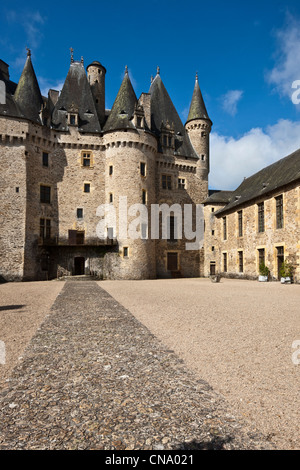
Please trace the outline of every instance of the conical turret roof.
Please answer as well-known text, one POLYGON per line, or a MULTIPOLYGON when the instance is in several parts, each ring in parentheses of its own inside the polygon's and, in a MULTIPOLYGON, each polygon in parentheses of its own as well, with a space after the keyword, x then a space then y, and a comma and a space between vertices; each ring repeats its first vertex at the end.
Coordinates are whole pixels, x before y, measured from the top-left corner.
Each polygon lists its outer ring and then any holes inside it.
POLYGON ((205 119, 211 121, 208 115, 206 108, 200 88, 198 80, 198 76, 196 73, 196 78, 195 83, 194 90, 190 107, 189 114, 187 120, 187 122, 197 119, 205 119))
POLYGON ((138 101, 131 82, 129 76, 128 71, 126 66, 125 75, 109 116, 106 123, 104 127, 104 131, 120 129, 129 128, 135 128, 131 120, 134 113, 135 106, 138 101))
POLYGON ((67 113, 74 112, 78 113, 78 128, 84 132, 96 133, 101 131, 96 109, 92 93, 85 71, 83 61, 72 61, 62 90, 52 114, 52 121, 53 127, 59 130, 66 130, 68 126, 67 119, 67 113))
POLYGON ((41 109, 43 105, 43 100, 33 66, 32 64, 30 51, 28 50, 26 62, 18 84, 14 96, 14 100, 17 105, 24 116, 29 119, 33 121, 40 121, 39 116, 41 109))
POLYGON ((175 146, 175 151, 177 155, 198 158, 190 142, 185 129, 173 103, 162 81, 158 67, 158 71, 156 76, 152 82, 150 87, 151 101, 151 129, 158 137, 160 134, 162 124, 165 125, 168 123, 172 126, 174 126, 175 146))

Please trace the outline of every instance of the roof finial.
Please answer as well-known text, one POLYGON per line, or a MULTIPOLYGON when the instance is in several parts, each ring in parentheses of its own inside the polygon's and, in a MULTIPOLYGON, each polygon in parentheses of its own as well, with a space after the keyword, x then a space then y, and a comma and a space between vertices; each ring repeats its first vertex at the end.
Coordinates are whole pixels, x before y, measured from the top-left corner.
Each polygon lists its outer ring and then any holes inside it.
POLYGON ((196 81, 198 81, 198 72, 196 72, 196 81))
POLYGON ((27 57, 30 57, 31 55, 31 50, 27 47, 26 46, 27 53, 27 57))
POLYGON ((75 62, 74 61, 74 50, 71 46, 70 50, 71 56, 71 63, 75 62))
POLYGON ((160 68, 161 67, 157 66, 157 74, 160 75, 160 68))
POLYGON ((152 74, 150 80, 151 80, 151 84, 152 84, 154 79, 153 76, 152 74))
POLYGON ((81 64, 84 64, 84 59, 82 55, 81 58, 81 64))
POLYGON ((128 67, 126 64, 125 69, 125 75, 129 74, 128 73, 128 67))

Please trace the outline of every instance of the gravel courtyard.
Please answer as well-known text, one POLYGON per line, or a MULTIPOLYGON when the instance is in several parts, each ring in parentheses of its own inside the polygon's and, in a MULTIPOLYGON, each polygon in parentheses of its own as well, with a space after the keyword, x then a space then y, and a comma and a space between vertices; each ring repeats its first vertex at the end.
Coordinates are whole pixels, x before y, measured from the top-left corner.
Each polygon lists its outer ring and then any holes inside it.
POLYGON ((137 281, 109 281, 101 282, 101 286, 130 311, 166 345, 185 361, 188 367, 225 397, 232 407, 232 412, 237 414, 269 436, 270 441, 280 448, 289 449, 300 449, 299 434, 300 412, 299 402, 300 390, 300 365, 295 365, 292 361, 292 355, 296 350, 292 348, 293 341, 300 340, 300 286, 224 279, 217 285, 206 279, 175 279, 171 280, 137 281))
MULTIPOLYGON (((216 393, 223 395, 230 408, 230 413, 243 420, 251 433, 254 425, 258 433, 263 433, 271 444, 283 449, 299 449, 299 382, 300 366, 292 363, 293 342, 300 339, 300 321, 299 316, 300 286, 275 283, 263 284, 251 281, 223 280, 217 285, 206 279, 175 279, 148 281, 103 281, 96 283, 123 306, 170 350, 181 358, 198 379, 208 382, 216 393)), ((21 367, 24 349, 29 346, 29 363, 34 365, 35 348, 41 336, 38 332, 39 326, 50 332, 49 341, 55 340, 55 335, 51 336, 52 324, 59 329, 58 319, 64 319, 64 299, 59 296, 66 282, 49 282, 0 284, 0 341, 4 341, 6 346, 6 365, 0 365, 0 388, 4 389, 14 366, 19 367, 19 378, 26 372, 26 363, 21 367), (51 307, 56 298, 56 310, 52 311, 51 307)), ((126 361, 117 367, 127 368, 126 361)), ((69 331, 66 319, 65 334, 69 331)), ((19 380, 16 375, 16 393, 19 380)), ((89 324, 93 338, 95 333, 89 324)), ((82 314, 77 311, 78 320, 82 314)), ((68 366, 64 362, 63 369, 68 366)), ((167 356, 172 353, 164 352, 167 356)))

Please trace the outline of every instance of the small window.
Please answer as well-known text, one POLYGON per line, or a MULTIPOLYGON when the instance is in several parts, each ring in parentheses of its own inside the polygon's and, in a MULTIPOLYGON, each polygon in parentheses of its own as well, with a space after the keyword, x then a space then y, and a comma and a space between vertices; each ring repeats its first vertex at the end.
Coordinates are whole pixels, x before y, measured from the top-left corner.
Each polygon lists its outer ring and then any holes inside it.
POLYGON ((114 231, 113 227, 108 227, 107 230, 107 237, 111 240, 113 240, 114 236, 114 231))
POLYGON ((145 177, 146 175, 146 164, 143 162, 141 162, 140 165, 140 172, 141 176, 145 177))
POLYGON ((244 272, 243 254, 243 252, 241 251, 238 252, 239 264, 239 272, 242 273, 244 272))
POLYGON ((40 188, 40 201, 41 203, 45 203, 50 204, 51 200, 51 189, 49 186, 45 186, 41 185, 40 188))
POLYGON ((49 165, 49 154, 45 152, 43 152, 42 157, 42 163, 44 167, 48 167, 49 165))
POLYGON ((216 208, 211 208, 211 212, 214 213, 215 209, 216 208))
POLYGON ((258 231, 259 233, 263 233, 265 230, 264 210, 264 202, 258 204, 258 231))
POLYGON ((76 115, 74 114, 70 114, 69 119, 69 124, 72 125, 76 125, 76 115))
POLYGON ((40 237, 43 239, 50 239, 51 235, 51 220, 49 219, 40 218, 40 237))
POLYGON ((179 178, 178 181, 178 189, 185 189, 185 179, 181 178, 179 178))
POLYGON ((171 175, 162 175, 162 189, 166 189, 171 190, 172 188, 172 179, 171 175))
POLYGON ((110 176, 113 175, 113 167, 111 164, 109 167, 109 174, 110 176))
POLYGON ((279 229, 283 228, 284 224, 283 223, 283 196, 281 195, 275 198, 276 202, 276 228, 279 229))
POLYGON ((84 192, 86 193, 90 193, 90 183, 85 183, 84 186, 84 192))
POLYGON ((146 205, 147 199, 147 193, 144 189, 142 192, 142 204, 146 205))
POLYGON ((141 226, 141 237, 143 240, 148 239, 148 225, 144 223, 142 223, 141 226))
POLYGON ((91 167, 91 153, 88 152, 84 152, 82 155, 82 166, 87 167, 91 167))
POLYGON ((215 235, 215 231, 213 230, 212 229, 211 235, 214 236, 215 235))
POLYGON ((77 217, 78 219, 82 219, 83 217, 83 209, 81 208, 77 208, 77 217))
POLYGON ((128 252, 128 247, 123 247, 123 256, 124 258, 128 258, 128 254, 129 250, 128 252))
POLYGON ((239 211, 238 214, 238 231, 239 237, 243 237, 243 211, 239 211))
POLYGON ((227 240, 227 221, 226 217, 223 217, 223 240, 227 240))
POLYGON ((177 219, 175 216, 171 216, 169 217, 168 218, 168 241, 171 242, 176 241, 178 240, 177 233, 177 219))
POLYGON ((205 156, 203 153, 201 156, 201 160, 204 161, 205 161, 205 156))
POLYGON ((263 249, 258 249, 258 256, 259 266, 261 265, 265 265, 265 249, 261 248, 263 249))
POLYGON ((137 127, 142 127, 142 118, 141 117, 137 117, 137 127))
POLYGON ((215 250, 215 246, 212 246, 211 251, 214 252, 215 250))
POLYGON ((16 193, 19 193, 19 187, 16 187, 16 193))
POLYGON ((113 195, 111 192, 109 195, 109 203, 113 203, 113 195))
POLYGON ((223 270, 226 274, 228 269, 227 262, 227 253, 223 253, 223 270))

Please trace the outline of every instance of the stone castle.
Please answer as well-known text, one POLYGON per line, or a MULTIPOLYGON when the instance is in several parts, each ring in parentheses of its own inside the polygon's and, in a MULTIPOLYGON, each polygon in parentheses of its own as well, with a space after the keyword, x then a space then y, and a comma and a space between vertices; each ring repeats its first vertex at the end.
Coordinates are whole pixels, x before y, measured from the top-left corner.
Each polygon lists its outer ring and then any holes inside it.
MULTIPOLYGON (((122 214, 122 198, 126 197, 128 208, 138 203, 149 209, 153 204, 183 207, 188 204, 194 208, 208 198, 209 150, 209 139, 212 123, 208 115, 200 89, 197 75, 187 122, 183 125, 161 79, 159 68, 155 77, 151 79, 150 89, 137 98, 127 70, 111 110, 105 108, 105 88, 106 68, 96 60, 85 68, 83 61, 74 60, 72 49, 70 67, 61 92, 50 90, 47 97, 42 96, 33 66, 29 49, 26 62, 18 84, 10 80, 8 64, 0 60, 0 82, 5 85, 5 102, 0 105, 0 206, 1 220, 0 243, 0 280, 45 280, 63 276, 91 274, 103 279, 153 279, 159 277, 198 277, 204 275, 204 246, 186 251, 186 238, 176 236, 177 221, 170 211, 168 218, 168 236, 154 239, 149 236, 152 220, 141 226, 141 236, 135 239, 115 229, 122 214), (101 238, 96 230, 100 219, 98 207, 114 206, 116 219, 101 238)), ((193 210, 192 221, 194 226, 197 221, 193 210)), ((163 229, 161 219, 160 234, 163 229)))

